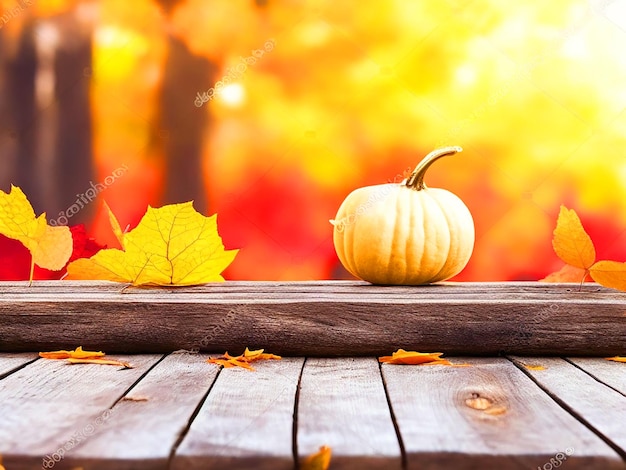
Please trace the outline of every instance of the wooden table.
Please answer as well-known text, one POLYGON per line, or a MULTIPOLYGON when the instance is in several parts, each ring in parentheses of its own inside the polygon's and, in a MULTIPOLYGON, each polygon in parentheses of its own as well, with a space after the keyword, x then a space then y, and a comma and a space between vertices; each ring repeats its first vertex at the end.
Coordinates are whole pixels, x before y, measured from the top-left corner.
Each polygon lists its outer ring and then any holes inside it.
POLYGON ((29 290, 19 283, 0 284, 0 356, 0 455, 7 470, 44 468, 125 469, 294 468, 300 460, 327 444, 334 452, 330 468, 501 469, 626 469, 626 365, 596 357, 572 357, 569 352, 613 355, 626 353, 626 294, 592 286, 525 284, 458 284, 421 288, 385 288, 353 283, 321 283, 235 283, 197 288, 156 290, 122 289, 118 285, 85 283, 42 283, 29 290), (100 348, 135 367, 131 369, 99 365, 76 365, 39 358, 33 351, 78 347, 100 348), (267 347, 269 352, 293 354, 280 360, 254 363, 255 371, 222 368, 205 362, 210 349, 240 354, 244 346, 267 347), (423 351, 444 350, 452 362, 469 367, 380 365, 375 356, 401 347, 423 351), (203 352, 171 352, 182 347, 203 352))

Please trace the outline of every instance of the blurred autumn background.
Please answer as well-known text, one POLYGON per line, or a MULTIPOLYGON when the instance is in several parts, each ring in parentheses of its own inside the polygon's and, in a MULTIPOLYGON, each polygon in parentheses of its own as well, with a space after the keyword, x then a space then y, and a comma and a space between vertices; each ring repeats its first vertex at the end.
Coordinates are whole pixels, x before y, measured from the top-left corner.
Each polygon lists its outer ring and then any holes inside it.
MULTIPOLYGON (((599 258, 626 259, 626 0, 556 0, 552 1, 442 0, 335 1, 327 0, 101 0, 0 0, 0 188, 8 192, 11 182, 23 188, 38 213, 47 212, 49 219, 59 219, 80 195, 124 166, 127 170, 67 222, 85 224, 88 234, 102 244, 117 246, 102 205, 105 199, 123 224, 136 225, 148 206, 193 200, 197 209, 206 214, 218 213, 219 230, 227 248, 242 248, 225 278, 284 280, 346 278, 333 249, 331 219, 347 193, 360 186, 400 180, 427 152, 441 145, 461 145, 465 152, 437 163, 426 176, 428 186, 446 188, 463 198, 475 217, 477 238, 474 256, 458 280, 536 280, 562 267, 550 244, 560 204, 576 209, 596 245, 599 258), (198 106, 197 98, 231 74, 216 98, 198 106)), ((0 277, 27 279, 29 266, 14 262, 20 243, 0 242, 0 277)))

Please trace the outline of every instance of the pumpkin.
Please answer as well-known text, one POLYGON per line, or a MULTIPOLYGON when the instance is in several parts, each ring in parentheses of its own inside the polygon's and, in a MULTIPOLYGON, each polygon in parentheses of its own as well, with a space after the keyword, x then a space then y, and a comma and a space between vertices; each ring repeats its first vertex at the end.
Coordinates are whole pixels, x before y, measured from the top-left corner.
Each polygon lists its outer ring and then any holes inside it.
POLYGON ((339 208, 335 219, 330 221, 334 227, 333 242, 339 259, 345 268, 356 277, 375 284, 394 285, 416 285, 432 283, 448 279, 459 273, 467 265, 473 250, 475 235, 473 219, 469 210, 460 198, 447 190, 427 187, 424 183, 424 175, 433 162, 446 155, 452 155, 461 151, 461 147, 447 147, 430 152, 417 166, 407 179, 399 183, 384 184, 359 188, 348 195, 339 208))

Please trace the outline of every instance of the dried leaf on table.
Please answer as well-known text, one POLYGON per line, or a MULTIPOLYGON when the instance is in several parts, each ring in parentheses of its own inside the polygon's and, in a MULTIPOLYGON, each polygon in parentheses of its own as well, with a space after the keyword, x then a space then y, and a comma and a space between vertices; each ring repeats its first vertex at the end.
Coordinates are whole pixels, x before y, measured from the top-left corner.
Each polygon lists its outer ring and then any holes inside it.
POLYGON ((328 470, 330 463, 332 455, 332 449, 327 446, 321 446, 319 451, 307 457, 300 465, 300 470, 328 470))
POLYGON ((66 350, 62 350, 47 352, 40 352, 39 356, 46 359, 67 359, 71 358, 78 359, 97 358, 105 355, 105 353, 101 351, 87 351, 83 350, 81 345, 74 350, 70 351, 66 350))

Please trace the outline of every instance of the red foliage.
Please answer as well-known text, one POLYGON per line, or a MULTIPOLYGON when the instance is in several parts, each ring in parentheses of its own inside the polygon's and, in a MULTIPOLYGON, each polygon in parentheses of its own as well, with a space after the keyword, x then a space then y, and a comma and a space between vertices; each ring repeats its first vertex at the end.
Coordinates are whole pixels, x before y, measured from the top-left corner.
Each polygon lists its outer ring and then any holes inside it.
MULTIPOLYGON (((31 256, 27 249, 18 241, 0 235, 0 280, 28 280, 30 273, 31 256)), ((98 244, 95 240, 89 237, 83 224, 70 227, 73 239, 73 251, 71 256, 69 262, 79 258, 87 258, 92 256, 100 250, 107 247, 98 244)), ((50 280, 59 279, 65 275, 65 268, 58 271, 52 271, 35 266, 33 279, 38 280, 50 280)))

